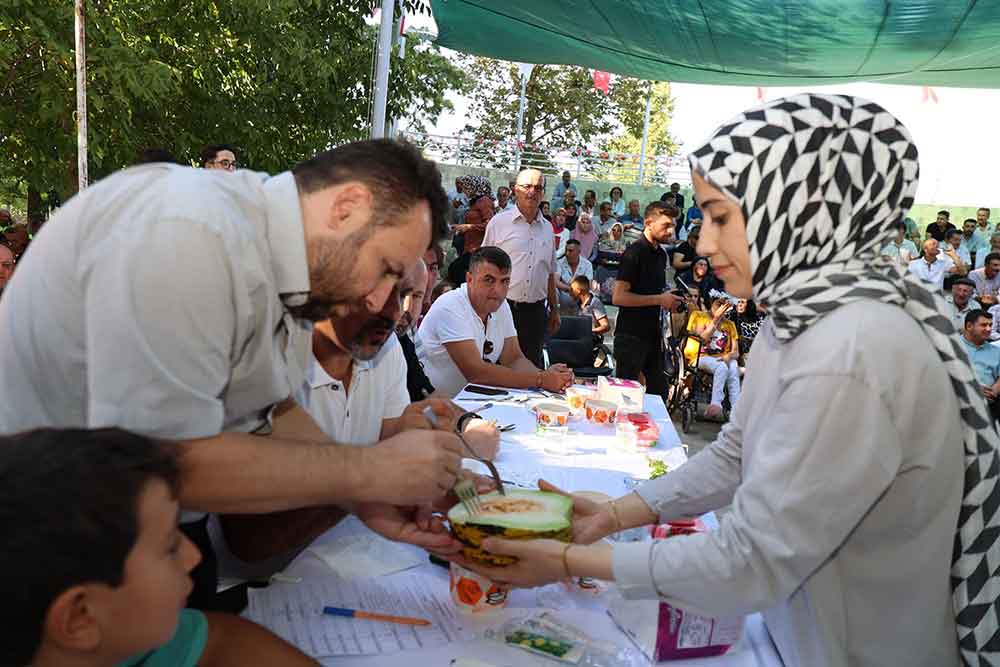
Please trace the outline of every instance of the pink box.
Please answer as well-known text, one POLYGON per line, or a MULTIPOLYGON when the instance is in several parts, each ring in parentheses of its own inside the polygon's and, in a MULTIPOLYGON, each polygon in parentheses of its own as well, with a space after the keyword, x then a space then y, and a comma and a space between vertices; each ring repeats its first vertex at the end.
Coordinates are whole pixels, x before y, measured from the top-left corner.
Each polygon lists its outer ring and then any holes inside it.
POLYGON ((745 620, 743 616, 710 617, 677 608, 667 603, 654 600, 627 601, 620 598, 609 603, 608 614, 651 662, 658 662, 724 655, 740 639, 745 620))
POLYGON ((619 406, 627 405, 638 411, 643 410, 645 389, 638 381, 600 376, 598 380, 598 399, 610 401, 619 406), (630 401, 625 401, 626 395, 630 401))

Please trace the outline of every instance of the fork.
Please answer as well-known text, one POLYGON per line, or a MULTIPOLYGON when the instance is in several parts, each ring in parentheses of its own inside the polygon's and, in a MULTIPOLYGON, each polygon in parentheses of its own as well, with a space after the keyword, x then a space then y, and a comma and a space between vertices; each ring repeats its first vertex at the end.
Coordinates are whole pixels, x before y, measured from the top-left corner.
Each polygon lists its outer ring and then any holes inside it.
MULTIPOLYGON (((456 431, 456 433, 463 445, 474 458, 484 464, 489 470, 496 486, 497 490, 501 496, 506 495, 500 476, 494 464, 490 461, 479 456, 477 452, 471 447, 462 434, 456 431)), ((456 485, 454 489, 461 501, 460 486, 462 491, 467 487, 471 487, 478 504, 478 495, 471 480, 461 480, 456 485)), ((439 422, 437 416, 433 411, 431 407, 428 406, 423 409, 423 414, 428 421, 437 429, 439 422)), ((468 507, 465 508, 469 511, 468 507)))

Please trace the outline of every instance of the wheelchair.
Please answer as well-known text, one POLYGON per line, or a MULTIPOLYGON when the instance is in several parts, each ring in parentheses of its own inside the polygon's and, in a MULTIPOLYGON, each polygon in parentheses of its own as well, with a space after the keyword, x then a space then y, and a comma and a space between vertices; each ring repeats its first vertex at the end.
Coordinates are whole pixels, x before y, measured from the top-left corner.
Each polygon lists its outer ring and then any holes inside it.
MULTIPOLYGON (((667 388, 667 410, 670 415, 680 420, 682 432, 689 433, 692 424, 699 414, 699 403, 708 405, 711 400, 713 376, 698 367, 702 350, 702 342, 700 338, 687 330, 688 315, 684 314, 678 325, 673 316, 665 316, 663 330, 664 370, 667 388), (697 346, 694 365, 689 363, 684 353, 689 341, 697 346)), ((730 401, 727 394, 723 402, 723 420, 727 422, 731 408, 730 401)))

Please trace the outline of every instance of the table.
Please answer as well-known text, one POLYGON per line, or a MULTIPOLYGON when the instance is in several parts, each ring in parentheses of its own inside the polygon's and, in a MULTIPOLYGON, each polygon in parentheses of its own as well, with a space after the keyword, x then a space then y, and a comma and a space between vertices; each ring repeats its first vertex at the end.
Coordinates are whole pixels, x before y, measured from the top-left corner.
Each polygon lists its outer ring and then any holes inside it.
MULTIPOLYGON (((647 454, 665 461, 672 467, 683 465, 686 455, 661 399, 646 395, 644 408, 659 424, 660 438, 656 448, 643 453, 616 451, 612 427, 592 425, 578 420, 571 422, 571 453, 565 456, 553 456, 544 452, 534 433, 534 417, 529 408, 530 403, 495 402, 492 407, 482 411, 482 402, 468 402, 473 395, 459 394, 455 400, 465 408, 480 410, 484 417, 515 424, 515 430, 503 434, 501 448, 496 464, 503 479, 522 485, 533 485, 540 476, 567 490, 595 490, 615 496, 622 495, 629 487, 623 480, 648 478, 647 454)), ((482 639, 451 643, 445 647, 387 655, 361 656, 342 656, 327 659, 324 664, 346 667, 413 667, 415 660, 423 667, 447 667, 454 657, 476 658, 498 667, 531 666, 552 667, 558 663, 482 639)), ((781 663, 759 614, 748 616, 743 637, 725 656, 670 662, 677 667, 780 667, 781 663)), ((623 646, 632 644, 605 612, 600 599, 581 597, 573 609, 559 609, 564 619, 588 630, 593 637, 623 646)), ((511 591, 507 610, 488 618, 470 620, 470 628, 478 631, 488 626, 498 626, 511 616, 538 607, 538 592, 534 590, 511 591)), ((330 571, 320 560, 304 552, 285 569, 285 575, 302 577, 304 586, 312 579, 328 576, 330 571)), ((319 543, 336 541, 365 528, 353 517, 317 539, 319 543)), ((448 571, 428 563, 393 576, 410 576, 415 573, 438 581, 445 589, 448 584, 448 571)), ((650 664, 636 651, 636 666, 650 664)), ((709 527, 715 527, 714 515, 704 518, 709 527)), ((467 459, 467 467, 481 464, 467 459)))

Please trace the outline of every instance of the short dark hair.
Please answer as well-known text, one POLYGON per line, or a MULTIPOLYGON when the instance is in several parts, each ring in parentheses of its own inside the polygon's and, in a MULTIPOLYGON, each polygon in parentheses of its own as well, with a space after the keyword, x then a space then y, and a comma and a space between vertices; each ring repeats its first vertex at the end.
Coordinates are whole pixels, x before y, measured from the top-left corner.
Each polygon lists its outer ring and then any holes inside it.
POLYGON ((162 479, 176 496, 179 476, 178 464, 170 446, 120 429, 111 428, 96 430, 74 429, 41 429, 0 438, 0 525, 3 531, 0 567, 18 582, 6 588, 5 610, 0 618, 0 664, 21 665, 30 663, 43 638, 45 616, 54 600, 69 588, 86 583, 103 583, 115 588, 123 583, 126 558, 140 536, 139 499, 150 481, 162 479))
POLYGON ((181 164, 170 151, 162 148, 148 148, 139 152, 134 162, 135 165, 153 163, 166 163, 181 164))
POLYGON ((512 264, 510 256, 505 251, 498 247, 492 246, 483 246, 471 254, 468 271, 473 272, 480 263, 488 263, 493 265, 501 271, 506 272, 511 270, 512 264))
POLYGON ((610 190, 609 192, 609 196, 612 196, 615 191, 617 190, 620 194, 623 199, 624 195, 623 190, 621 187, 617 186, 613 186, 610 190))
POLYGON ((577 275, 571 280, 571 284, 576 285, 582 289, 589 290, 590 286, 590 281, 586 276, 582 275, 577 275))
POLYGON ((975 325, 979 319, 984 318, 990 319, 992 322, 992 315, 983 309, 975 309, 966 314, 964 324, 967 327, 971 325, 975 325))
POLYGON ((502 186, 502 185, 497 188, 497 192, 498 196, 501 190, 506 190, 509 194, 511 190, 508 186, 502 186))
POLYGON ((596 200, 596 191, 592 190, 593 189, 589 189, 585 191, 585 195, 589 194, 594 196, 596 200))
POLYGON ((305 193, 315 192, 323 188, 351 181, 361 181, 373 194, 376 202, 373 208, 373 223, 380 226, 390 226, 397 218, 399 213, 408 209, 422 201, 426 201, 430 207, 432 227, 431 242, 435 243, 444 237, 449 229, 447 222, 451 215, 451 206, 442 184, 442 177, 436 163, 424 157, 417 148, 408 142, 385 139, 375 139, 348 143, 320 153, 296 165, 292 170, 299 191, 305 193))
POLYGON ((963 224, 971 222, 971 223, 976 224, 977 222, 978 221, 974 218, 968 218, 964 220, 963 224))
POLYGON ((664 215, 676 221, 680 216, 680 211, 677 207, 660 200, 651 202, 647 205, 644 211, 644 218, 647 218, 654 214, 664 215))
POLYGON ((201 164, 204 165, 216 159, 218 153, 224 150, 232 152, 234 156, 238 156, 237 150, 234 146, 227 144, 209 144, 202 149, 200 154, 201 164))
POLYGON ((977 214, 979 210, 980 211, 985 211, 989 214, 991 210, 990 208, 986 207, 979 207, 977 210, 977 214))
POLYGON ((946 239, 950 238, 955 235, 962 236, 963 232, 957 229, 950 229, 945 232, 945 237, 946 239))
POLYGON ((571 245, 580 246, 581 242, 577 239, 571 238, 566 241, 565 245, 567 248, 571 245))
POLYGON ((1000 253, 990 253, 985 256, 984 261, 984 266, 990 262, 994 260, 1000 260, 1000 253))
POLYGON ((976 287, 975 283, 971 280, 967 278, 963 277, 957 279, 952 282, 951 286, 961 285, 971 287, 969 288, 975 289, 976 287))
POLYGON ((902 231, 906 232, 907 228, 905 221, 899 220, 892 224, 891 228, 896 231, 902 231))
POLYGON ((946 210, 941 210, 937 212, 937 216, 943 215, 947 218, 951 219, 950 218, 950 211, 946 210))

